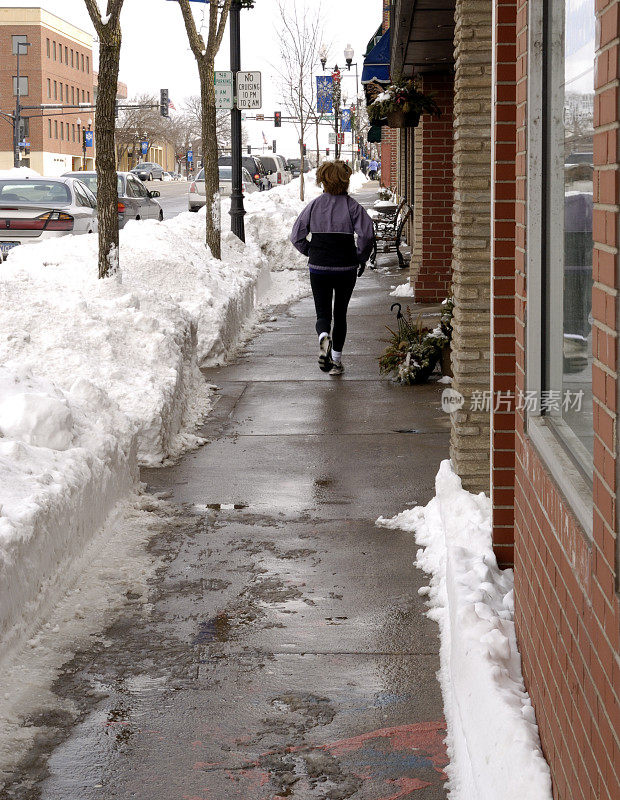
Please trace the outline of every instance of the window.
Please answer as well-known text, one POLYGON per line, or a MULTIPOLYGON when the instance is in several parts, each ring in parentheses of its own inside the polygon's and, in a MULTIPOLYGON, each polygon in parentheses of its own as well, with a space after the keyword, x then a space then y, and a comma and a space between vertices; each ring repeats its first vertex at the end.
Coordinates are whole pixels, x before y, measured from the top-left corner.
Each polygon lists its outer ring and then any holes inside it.
POLYGON ((54 120, 54 138, 57 139, 58 139, 58 121, 56 120, 54 120))
POLYGON ((52 137, 52 120, 50 119, 48 119, 48 135, 51 140, 52 137))
POLYGON ((59 98, 62 103, 63 100, 63 85, 61 82, 59 85, 59 98))
POLYGON ((75 102, 75 88, 73 85, 71 88, 71 102, 74 106, 75 102))
MULTIPOLYGON (((20 43, 27 43, 27 35, 12 35, 12 52, 15 56, 18 52, 18 47, 20 43)), ((19 50, 20 56, 26 55, 28 51, 28 47, 22 46, 19 50)))
POLYGON ((57 81, 54 81, 54 100, 57 100, 57 81))
POLYGON ((69 101, 69 86, 67 83, 65 86, 65 101, 68 105, 69 101))
POLYGON ((57 53, 56 48, 56 42, 53 42, 53 60, 56 61, 56 57, 57 53))
POLYGON ((88 90, 87 95, 87 101, 90 105, 90 93, 88 90))
POLYGON ((50 100, 52 95, 51 92, 51 79, 48 78, 47 81, 47 90, 48 98, 50 98, 50 100))
POLYGON ((82 101, 84 104, 85 100, 85 91, 86 90, 82 89, 82 101))
POLYGON ((81 70, 83 73, 84 69, 84 54, 81 54, 81 70))
POLYGON ((87 55, 86 60, 86 72, 88 73, 90 72, 89 63, 89 58, 87 55))
POLYGON ((65 46, 65 64, 68 65, 69 63, 69 57, 68 48, 69 47, 65 46))
MULTIPOLYGON (((28 78, 27 76, 20 76, 19 81, 19 92, 21 97, 28 96, 29 91, 28 78)), ((13 93, 15 97, 17 94, 17 76, 13 76, 13 93)))
POLYGON ((63 140, 64 140, 64 123, 62 120, 60 123, 60 139, 63 140))
POLYGON ((72 48, 70 52, 71 54, 71 67, 74 67, 74 51, 72 48))
POLYGON ((528 25, 531 41, 543 41, 541 51, 533 50, 528 65, 528 130, 527 223, 527 352, 526 389, 536 398, 537 408, 528 412, 528 432, 547 467, 562 490, 584 530, 592 534, 593 408, 592 391, 593 181, 593 150, 595 39, 595 0, 546 0, 530 7, 528 25))
POLYGON ((77 128, 78 141, 81 142, 82 137, 81 136, 81 124, 79 124, 78 123, 77 128))
POLYGON ((47 57, 50 58, 50 40, 48 37, 46 40, 46 49, 47 57))
POLYGON ((72 124, 72 141, 75 142, 76 140, 76 128, 75 124, 72 124))

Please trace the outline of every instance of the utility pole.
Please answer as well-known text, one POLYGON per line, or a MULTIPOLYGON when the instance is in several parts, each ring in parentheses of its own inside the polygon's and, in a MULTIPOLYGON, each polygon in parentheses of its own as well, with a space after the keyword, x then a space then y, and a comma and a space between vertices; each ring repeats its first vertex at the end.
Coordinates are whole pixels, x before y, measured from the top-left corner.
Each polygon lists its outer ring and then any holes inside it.
MULTIPOLYGON (((241 111, 235 104, 231 112, 231 145, 232 167, 232 186, 230 214, 231 218, 231 230, 241 241, 245 242, 244 218, 245 212, 243 201, 242 184, 242 134, 241 111)), ((241 68, 241 59, 240 14, 242 6, 241 0, 232 0, 230 11, 230 38, 231 70, 233 74, 234 88, 233 95, 236 99, 236 84, 237 74, 241 68)))

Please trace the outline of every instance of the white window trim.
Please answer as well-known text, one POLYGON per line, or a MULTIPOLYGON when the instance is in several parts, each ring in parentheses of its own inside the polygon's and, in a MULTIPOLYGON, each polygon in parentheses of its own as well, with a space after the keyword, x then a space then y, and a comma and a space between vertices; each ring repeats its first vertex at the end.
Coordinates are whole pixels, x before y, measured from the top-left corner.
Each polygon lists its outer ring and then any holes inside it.
MULTIPOLYGON (((540 111, 543 107, 543 87, 544 3, 528 3, 527 162, 527 206, 526 223, 527 227, 526 278, 527 294, 526 317, 526 355, 525 368, 526 391, 533 392, 540 398, 542 390, 542 349, 544 345, 542 303, 542 265, 543 239, 542 223, 543 171, 543 121, 540 111), (537 110, 536 116, 532 116, 532 108, 537 110)), ((593 538, 593 494, 591 486, 569 456, 553 428, 553 424, 538 411, 527 411, 526 430, 541 459, 557 484, 587 536, 593 538)))

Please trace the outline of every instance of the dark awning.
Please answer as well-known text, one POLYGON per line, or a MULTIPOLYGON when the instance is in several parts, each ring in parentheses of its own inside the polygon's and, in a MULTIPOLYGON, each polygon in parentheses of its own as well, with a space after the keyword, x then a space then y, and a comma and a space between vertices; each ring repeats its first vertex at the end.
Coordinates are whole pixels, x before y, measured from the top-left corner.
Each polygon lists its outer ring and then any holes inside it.
POLYGON ((393 16, 392 35, 392 74, 407 77, 426 71, 449 70, 453 69, 454 57, 455 0, 395 0, 393 16))
POLYGON ((362 74, 362 84, 375 80, 386 84, 390 82, 390 31, 388 30, 381 38, 372 50, 368 54, 364 60, 364 64, 362 74))

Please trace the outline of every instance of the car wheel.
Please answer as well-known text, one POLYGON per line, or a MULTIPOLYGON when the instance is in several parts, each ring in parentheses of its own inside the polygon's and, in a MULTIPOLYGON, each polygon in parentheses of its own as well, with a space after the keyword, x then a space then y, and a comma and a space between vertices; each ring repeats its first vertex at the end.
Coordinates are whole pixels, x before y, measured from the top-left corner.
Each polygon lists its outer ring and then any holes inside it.
POLYGON ((159 180, 160 180, 161 183, 163 180, 163 173, 161 173, 160 176, 159 180))
POLYGON ((198 207, 193 206, 189 206, 189 211, 191 212, 195 212, 197 213, 199 209, 198 208, 198 207))

